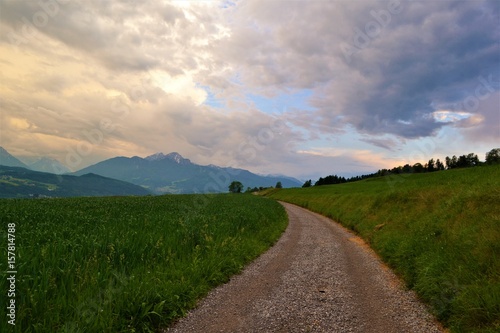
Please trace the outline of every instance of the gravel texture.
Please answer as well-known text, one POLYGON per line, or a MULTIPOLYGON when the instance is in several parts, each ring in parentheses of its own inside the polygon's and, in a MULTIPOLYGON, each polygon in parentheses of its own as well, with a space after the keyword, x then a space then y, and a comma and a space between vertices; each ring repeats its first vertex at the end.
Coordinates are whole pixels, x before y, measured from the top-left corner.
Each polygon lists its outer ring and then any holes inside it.
POLYGON ((163 332, 347 332, 402 332, 421 333, 444 332, 440 326, 417 299, 414 293, 405 289, 399 280, 361 239, 331 220, 294 205, 283 203, 289 217, 289 226, 280 239, 273 247, 253 262, 239 275, 235 276, 226 284, 214 289, 190 314, 163 332))

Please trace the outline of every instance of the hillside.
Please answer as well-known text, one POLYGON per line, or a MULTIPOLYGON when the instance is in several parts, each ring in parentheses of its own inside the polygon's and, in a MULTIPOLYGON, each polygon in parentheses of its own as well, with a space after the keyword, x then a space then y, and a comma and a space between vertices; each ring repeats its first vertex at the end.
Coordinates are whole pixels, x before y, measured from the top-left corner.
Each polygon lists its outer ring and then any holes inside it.
POLYGON ((4 166, 0 165, 0 198, 19 198, 42 197, 65 197, 88 196, 114 196, 137 195, 146 195, 151 193, 145 189, 139 186, 93 174, 88 174, 80 176, 62 175, 33 171, 24 168, 4 166))
POLYGON ((454 332, 499 332, 500 326, 500 227, 500 165, 448 170, 425 174, 413 174, 382 177, 345 184, 293 189, 271 190, 264 194, 273 198, 297 204, 332 218, 360 234, 405 281, 410 288, 414 289, 423 300, 430 304, 438 318, 454 332))
POLYGON ((213 165, 204 166, 196 164, 176 153, 166 154, 158 153, 145 158, 137 157, 117 157, 109 159, 83 169, 73 174, 78 175, 92 173, 132 183, 149 189, 157 194, 170 193, 214 193, 227 192, 229 183, 234 180, 239 180, 245 187, 264 187, 275 186, 277 182, 281 182, 284 188, 301 186, 301 182, 292 178, 275 176, 261 176, 242 169, 220 167, 213 165))
POLYGON ((0 147, 0 165, 18 167, 22 167, 27 168, 28 166, 12 155, 5 150, 4 148, 0 147))

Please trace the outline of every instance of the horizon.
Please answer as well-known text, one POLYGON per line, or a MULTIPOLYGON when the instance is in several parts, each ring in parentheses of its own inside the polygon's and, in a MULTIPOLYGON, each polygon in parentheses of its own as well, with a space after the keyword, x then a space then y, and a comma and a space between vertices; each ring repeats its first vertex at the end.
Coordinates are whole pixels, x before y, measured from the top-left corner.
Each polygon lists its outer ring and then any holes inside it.
MULTIPOLYGON (((403 165, 395 165, 379 169, 364 173, 340 173, 336 174, 332 173, 319 175, 313 178, 298 178, 286 174, 272 173, 266 174, 254 172, 251 170, 247 170, 257 175, 264 176, 274 176, 290 178, 303 182, 310 180, 316 180, 323 177, 334 175, 347 178, 372 174, 384 169, 388 169, 388 170, 399 167, 405 166, 403 165)), ((143 159, 159 155, 167 156, 173 154, 178 154, 183 158, 189 160, 191 163, 202 166, 213 166, 225 168, 232 168, 232 166, 228 166, 209 164, 200 164, 193 161, 189 158, 176 151, 173 151, 168 153, 162 152, 158 152, 144 156, 132 155, 134 156, 116 156, 104 159, 93 164, 88 165, 76 170, 70 170, 70 172, 60 173, 61 174, 70 174, 81 171, 86 168, 113 158, 132 158, 137 157, 143 159)), ((69 169, 70 168, 59 160, 44 156, 34 157, 21 157, 12 155, 23 163, 27 165, 28 167, 36 161, 46 158, 60 163, 65 167, 69 169), (31 163, 26 163, 26 161, 31 161, 31 163)), ((465 155, 472 153, 476 155, 480 162, 485 162, 486 158, 481 158, 481 155, 474 152, 469 152, 456 155, 448 155, 441 157, 430 157, 435 161, 440 160, 444 165, 446 157, 449 157, 465 155)), ((425 165, 429 161, 417 161, 410 163, 404 163, 413 166, 418 163, 425 165)), ((244 168, 236 168, 245 170, 244 168)), ((485 156, 487 152, 483 154, 485 156)))
POLYGON ((147 157, 159 152, 176 152, 196 164, 240 168, 262 175, 278 174, 302 180, 314 179, 333 174, 346 177, 365 174, 406 164, 425 163, 429 160, 474 153, 483 161, 487 152, 500 144, 500 2, 487 0, 426 2, 403 0, 339 2, 185 1, 144 1, 132 8, 117 1, 98 2, 46 0, 40 2, 14 1, 1 4, 0 25, 5 33, 0 36, 0 145, 17 158, 49 157, 76 171, 114 157, 147 157))

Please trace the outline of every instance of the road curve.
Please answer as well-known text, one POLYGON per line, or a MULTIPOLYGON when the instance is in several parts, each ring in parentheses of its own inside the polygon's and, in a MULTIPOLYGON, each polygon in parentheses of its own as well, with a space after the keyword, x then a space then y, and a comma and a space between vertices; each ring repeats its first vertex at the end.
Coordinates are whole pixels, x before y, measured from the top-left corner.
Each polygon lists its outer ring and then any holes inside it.
POLYGON ((347 332, 399 332, 426 333, 443 331, 412 292, 404 289, 394 274, 384 266, 371 249, 359 238, 328 218, 291 204, 283 203, 289 217, 289 226, 277 243, 226 284, 215 289, 188 315, 164 332, 347 332))

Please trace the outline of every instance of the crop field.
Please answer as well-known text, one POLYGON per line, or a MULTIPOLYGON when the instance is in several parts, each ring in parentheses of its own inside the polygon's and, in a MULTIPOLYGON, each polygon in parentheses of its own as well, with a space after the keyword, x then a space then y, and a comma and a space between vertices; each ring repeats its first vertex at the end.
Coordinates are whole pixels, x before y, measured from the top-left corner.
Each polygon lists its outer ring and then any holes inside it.
POLYGON ((15 326, 7 324, 7 298, 1 297, 1 332, 135 332, 154 331, 159 327, 165 327, 195 305, 197 300, 215 286, 226 281, 275 242, 286 228, 287 217, 283 207, 273 200, 255 196, 243 195, 198 195, 20 200, 0 199, 1 240, 2 258, 0 285, 1 292, 9 290, 7 262, 7 230, 15 235, 15 295, 16 312, 15 326))
POLYGON ((360 234, 381 256, 432 309, 440 321, 450 328, 452 332, 500 332, 500 165, 450 170, 426 174, 395 175, 345 184, 295 189, 269 190, 263 194, 273 198, 297 204, 332 218, 360 234))

